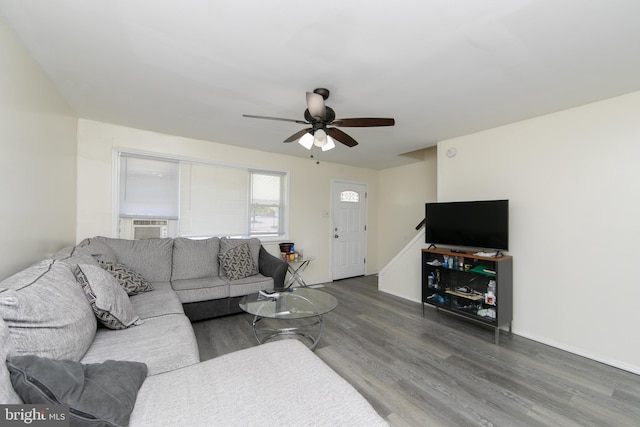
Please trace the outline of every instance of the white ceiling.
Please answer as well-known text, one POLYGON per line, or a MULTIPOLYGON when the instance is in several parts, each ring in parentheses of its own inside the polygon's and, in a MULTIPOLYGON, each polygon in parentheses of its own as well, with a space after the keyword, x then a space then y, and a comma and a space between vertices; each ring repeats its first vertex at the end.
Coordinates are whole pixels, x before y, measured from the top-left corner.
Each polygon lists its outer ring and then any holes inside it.
POLYGON ((309 152, 298 144, 282 144, 283 140, 305 126, 294 123, 243 118, 242 113, 302 119, 306 92, 322 86, 332 90, 327 102, 339 117, 395 117, 396 127, 341 128, 361 143, 356 148, 338 147, 322 154, 322 160, 378 169, 404 164, 412 160, 402 154, 434 145, 438 141, 634 91, 640 90, 640 0, 326 0, 319 2, 292 0, 0 0, 0 12, 79 117, 161 132, 308 158, 309 152))

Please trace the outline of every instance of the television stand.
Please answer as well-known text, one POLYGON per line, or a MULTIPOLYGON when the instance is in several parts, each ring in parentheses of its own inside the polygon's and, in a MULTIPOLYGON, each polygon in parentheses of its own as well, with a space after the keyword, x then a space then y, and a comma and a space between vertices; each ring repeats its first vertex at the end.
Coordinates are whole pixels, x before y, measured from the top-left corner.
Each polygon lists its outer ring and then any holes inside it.
MULTIPOLYGON (((468 252, 458 249, 447 249, 451 252, 463 254, 465 254, 468 252)), ((431 243, 427 249, 437 249, 436 245, 432 243, 431 243)))
POLYGON ((510 334, 513 315, 513 292, 512 277, 513 261, 511 256, 503 255, 497 258, 477 255, 470 253, 464 254, 450 250, 434 248, 422 249, 422 307, 424 316, 425 304, 431 305, 439 311, 445 311, 494 328, 495 344, 499 345, 499 333, 502 326, 508 325, 510 334))

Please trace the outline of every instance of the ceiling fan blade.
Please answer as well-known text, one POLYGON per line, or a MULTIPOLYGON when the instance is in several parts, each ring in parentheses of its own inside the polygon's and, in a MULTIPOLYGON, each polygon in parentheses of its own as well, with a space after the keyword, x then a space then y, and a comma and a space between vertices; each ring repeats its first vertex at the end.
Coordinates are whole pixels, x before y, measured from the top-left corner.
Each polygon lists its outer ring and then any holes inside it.
POLYGON ((308 122, 300 120, 291 119, 274 117, 263 116, 253 115, 244 114, 241 116, 249 118, 265 119, 270 120, 283 121, 292 122, 300 124, 309 124, 308 122))
POLYGON ((345 119, 338 119, 333 121, 330 125, 345 127, 366 127, 389 126, 394 126, 396 121, 392 118, 347 118, 345 119))
POLYGON ((322 95, 316 93, 306 92, 307 107, 312 117, 318 118, 324 120, 326 116, 326 113, 324 99, 322 95))
POLYGON ((284 140, 285 143, 292 142, 297 140, 303 136, 305 134, 313 130, 311 129, 313 128, 307 128, 309 129, 304 129, 292 135, 288 138, 284 140))
POLYGON ((332 138, 345 145, 349 147, 355 147, 359 143, 350 136, 344 132, 339 129, 335 128, 326 128, 326 133, 332 138))

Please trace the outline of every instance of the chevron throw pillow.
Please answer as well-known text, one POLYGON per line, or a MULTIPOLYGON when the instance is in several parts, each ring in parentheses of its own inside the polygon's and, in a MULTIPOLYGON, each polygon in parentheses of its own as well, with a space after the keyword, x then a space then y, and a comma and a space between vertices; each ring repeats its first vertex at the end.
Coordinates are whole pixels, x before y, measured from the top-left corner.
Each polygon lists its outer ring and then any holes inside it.
POLYGON ((232 280, 237 280, 256 274, 258 270, 252 258, 248 244, 245 243, 218 255, 221 269, 226 277, 232 280))
POLYGON ((152 285, 144 279, 142 275, 129 267, 123 264, 112 263, 112 262, 99 261, 101 267, 112 274, 117 279, 119 284, 122 286, 129 296, 144 292, 151 291, 153 290, 152 285))

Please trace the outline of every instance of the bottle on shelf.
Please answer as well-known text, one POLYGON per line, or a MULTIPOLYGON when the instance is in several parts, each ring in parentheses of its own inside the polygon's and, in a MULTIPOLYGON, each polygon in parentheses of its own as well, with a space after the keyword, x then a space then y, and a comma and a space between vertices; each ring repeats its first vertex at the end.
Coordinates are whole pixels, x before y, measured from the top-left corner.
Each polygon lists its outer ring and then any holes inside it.
POLYGON ((496 305, 496 284, 495 280, 490 280, 487 286, 487 292, 485 295, 485 303, 491 305, 496 305))

